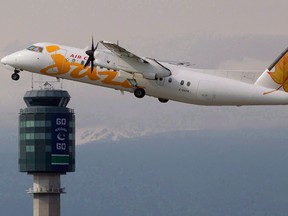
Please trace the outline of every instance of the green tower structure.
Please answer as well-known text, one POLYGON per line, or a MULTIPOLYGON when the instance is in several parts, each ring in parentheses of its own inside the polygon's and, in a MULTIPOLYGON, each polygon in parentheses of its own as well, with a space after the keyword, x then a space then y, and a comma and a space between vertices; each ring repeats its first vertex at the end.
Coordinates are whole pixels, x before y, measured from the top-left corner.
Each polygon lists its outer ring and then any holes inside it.
POLYGON ((33 202, 34 206, 33 211, 34 216, 60 216, 60 195, 65 191, 61 186, 60 175, 75 171, 75 118, 74 111, 66 107, 70 99, 70 95, 64 90, 44 89, 46 90, 33 90, 25 92, 24 100, 27 106, 26 108, 20 110, 19 121, 19 171, 33 175, 33 187, 27 191, 33 195, 33 202))

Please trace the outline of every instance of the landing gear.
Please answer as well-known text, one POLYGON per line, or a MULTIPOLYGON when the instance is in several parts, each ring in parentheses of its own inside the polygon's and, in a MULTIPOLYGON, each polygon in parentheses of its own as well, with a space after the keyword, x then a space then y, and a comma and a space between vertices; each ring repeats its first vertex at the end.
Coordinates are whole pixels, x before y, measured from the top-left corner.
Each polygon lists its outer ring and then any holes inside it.
POLYGON ((137 81, 134 79, 128 79, 128 81, 132 87, 133 88, 135 97, 139 98, 143 98, 144 97, 146 93, 144 89, 143 88, 139 88, 138 85, 137 81))
POLYGON ((164 103, 166 103, 170 100, 162 98, 158 98, 159 102, 164 103))
POLYGON ((138 98, 143 98, 145 95, 145 90, 141 88, 136 88, 134 91, 134 95, 138 98))
POLYGON ((19 73, 21 72, 19 70, 15 69, 13 74, 11 76, 12 79, 16 81, 19 80, 20 76, 19 73))
POLYGON ((20 76, 19 74, 15 73, 14 72, 11 76, 12 79, 16 81, 19 80, 20 76))

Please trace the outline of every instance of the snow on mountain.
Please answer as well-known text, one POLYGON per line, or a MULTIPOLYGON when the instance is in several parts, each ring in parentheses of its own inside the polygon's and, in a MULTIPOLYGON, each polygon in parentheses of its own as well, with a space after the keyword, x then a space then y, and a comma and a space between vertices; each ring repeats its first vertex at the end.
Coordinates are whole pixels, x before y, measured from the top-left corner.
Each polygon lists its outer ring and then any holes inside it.
POLYGON ((114 141, 118 141, 124 139, 135 138, 140 137, 147 136, 164 132, 174 131, 176 130, 169 130, 162 128, 163 129, 147 128, 136 128, 120 127, 122 128, 110 126, 109 127, 97 126, 99 127, 84 128, 80 128, 76 130, 76 144, 79 145, 93 142, 94 141, 101 141, 105 140, 114 141))
POLYGON ((83 144, 93 142, 93 141, 106 140, 118 141, 122 139, 129 138, 134 138, 143 136, 151 134, 153 134, 152 131, 147 130, 133 129, 124 128, 108 127, 99 126, 99 127, 77 129, 76 132, 76 144, 83 144))

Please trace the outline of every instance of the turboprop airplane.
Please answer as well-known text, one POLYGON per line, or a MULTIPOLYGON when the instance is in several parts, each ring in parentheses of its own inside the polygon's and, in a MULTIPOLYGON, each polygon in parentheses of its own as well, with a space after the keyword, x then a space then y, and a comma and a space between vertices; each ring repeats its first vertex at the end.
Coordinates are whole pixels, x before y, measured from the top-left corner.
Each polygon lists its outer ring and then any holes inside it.
POLYGON ((96 85, 133 93, 138 98, 142 98, 146 95, 152 96, 158 98, 160 102, 165 103, 169 100, 193 104, 218 106, 225 105, 237 106, 248 105, 288 105, 288 48, 262 73, 252 73, 237 71, 201 70, 188 67, 185 62, 161 62, 153 58, 141 57, 128 51, 117 44, 105 41, 99 41, 95 47, 92 39, 91 50, 80 49, 46 42, 42 43, 37 43, 23 50, 16 52, 1 59, 1 63, 14 70, 12 77, 13 80, 19 80, 19 71, 26 71, 96 85), (103 45, 106 49, 97 49, 99 44, 103 45))

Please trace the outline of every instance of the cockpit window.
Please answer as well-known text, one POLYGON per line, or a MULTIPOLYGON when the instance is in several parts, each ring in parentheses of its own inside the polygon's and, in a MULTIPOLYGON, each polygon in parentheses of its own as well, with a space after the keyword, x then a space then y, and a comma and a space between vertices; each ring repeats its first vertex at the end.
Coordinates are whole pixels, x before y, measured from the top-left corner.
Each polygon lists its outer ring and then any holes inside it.
POLYGON ((26 49, 29 50, 36 52, 41 53, 43 52, 43 47, 35 46, 34 45, 29 47, 26 49))

